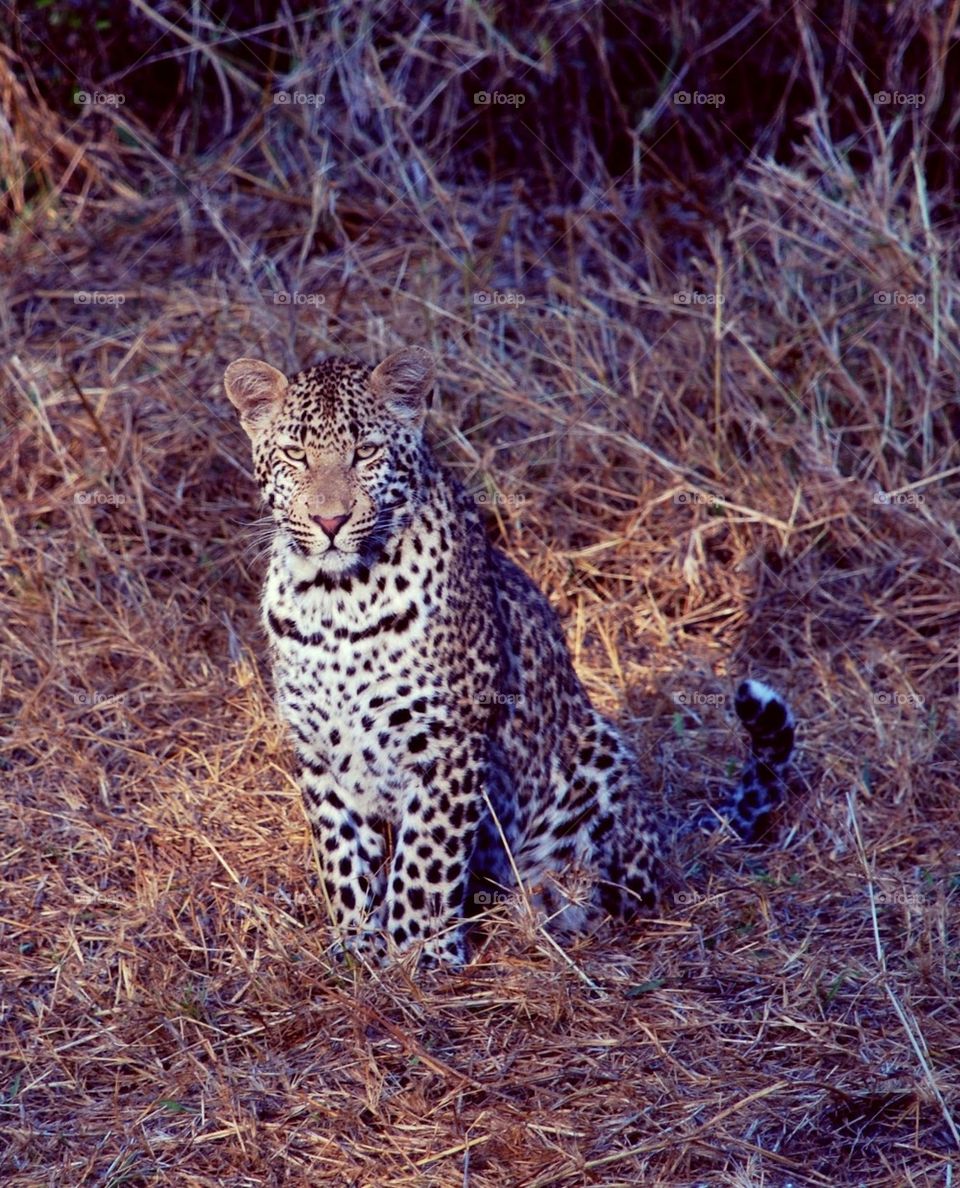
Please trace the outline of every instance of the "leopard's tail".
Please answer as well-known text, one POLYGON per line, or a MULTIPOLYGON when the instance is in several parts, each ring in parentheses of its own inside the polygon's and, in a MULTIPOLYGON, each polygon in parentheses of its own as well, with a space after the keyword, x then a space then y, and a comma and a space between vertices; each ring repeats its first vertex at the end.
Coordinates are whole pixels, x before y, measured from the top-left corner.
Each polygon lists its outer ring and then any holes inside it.
POLYGON ((739 783, 730 791, 719 813, 745 842, 755 842, 767 834, 775 813, 782 803, 786 792, 784 774, 794 748, 795 724, 790 708, 781 696, 760 681, 749 679, 742 682, 736 692, 735 710, 750 739, 750 755, 742 770, 739 783))

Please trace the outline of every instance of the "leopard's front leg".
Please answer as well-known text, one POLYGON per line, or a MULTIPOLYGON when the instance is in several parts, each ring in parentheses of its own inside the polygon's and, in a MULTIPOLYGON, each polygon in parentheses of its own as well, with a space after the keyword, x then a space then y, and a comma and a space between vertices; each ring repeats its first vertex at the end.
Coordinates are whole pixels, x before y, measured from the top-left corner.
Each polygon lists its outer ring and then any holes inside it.
POLYGON ((467 955, 459 920, 462 915, 469 868, 481 813, 483 780, 487 777, 484 740, 473 738, 442 753, 438 758, 413 770, 407 782, 406 795, 386 892, 385 921, 392 945, 401 950, 416 942, 422 942, 424 956, 461 965, 467 955))
POLYGON ((345 947, 364 949, 374 943, 382 924, 382 915, 378 909, 383 897, 385 843, 382 834, 375 829, 374 824, 349 805, 350 794, 314 761, 305 762, 302 755, 299 781, 307 817, 313 833, 323 895, 334 927, 345 947))

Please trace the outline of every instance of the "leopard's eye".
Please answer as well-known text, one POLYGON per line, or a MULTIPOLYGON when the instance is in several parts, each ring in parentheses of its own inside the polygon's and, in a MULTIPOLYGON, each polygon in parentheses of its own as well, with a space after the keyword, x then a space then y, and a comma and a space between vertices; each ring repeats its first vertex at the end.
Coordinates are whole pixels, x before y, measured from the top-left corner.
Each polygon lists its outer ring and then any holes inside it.
POLYGON ((380 443, 366 442, 362 442, 355 447, 355 460, 360 461, 364 461, 370 459, 380 452, 382 447, 380 443))
POLYGON ((299 446, 291 445, 292 446, 280 447, 279 451, 283 457, 290 462, 296 464, 303 464, 306 460, 306 450, 299 446))

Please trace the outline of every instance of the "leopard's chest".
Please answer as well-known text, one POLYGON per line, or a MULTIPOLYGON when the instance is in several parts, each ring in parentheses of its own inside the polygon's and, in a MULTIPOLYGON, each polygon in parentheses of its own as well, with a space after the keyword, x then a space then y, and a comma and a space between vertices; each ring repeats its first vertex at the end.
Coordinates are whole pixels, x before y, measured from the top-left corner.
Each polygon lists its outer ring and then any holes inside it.
POLYGON ((342 764, 355 773, 358 768, 383 778, 409 758, 410 733, 420 722, 425 729, 435 728, 439 707, 423 692, 431 690, 438 666, 431 639, 437 607, 426 604, 421 591, 408 581, 389 580, 382 589, 351 591, 351 597, 339 597, 323 590, 297 590, 287 581, 268 581, 264 596, 264 618, 270 637, 279 710, 293 730, 298 747, 335 771, 342 764))

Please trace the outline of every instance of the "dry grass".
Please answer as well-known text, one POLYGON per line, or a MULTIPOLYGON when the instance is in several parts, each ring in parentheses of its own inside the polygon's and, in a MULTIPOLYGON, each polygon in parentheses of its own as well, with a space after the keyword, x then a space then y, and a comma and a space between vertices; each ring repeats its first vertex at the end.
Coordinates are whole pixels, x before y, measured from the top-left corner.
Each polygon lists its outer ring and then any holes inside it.
MULTIPOLYGON (((11 130, 3 161, 23 163, 3 256, 2 817, 0 876, 0 1174, 7 1185, 519 1185, 949 1183, 960 1149, 958 581, 958 258, 917 154, 904 157, 881 109, 849 141, 837 142, 822 98, 790 163, 759 162, 713 180, 722 201, 698 226, 681 217, 670 178, 564 196, 565 165, 544 152, 537 192, 455 154, 467 62, 517 81, 526 49, 461 7, 455 31, 396 35, 406 53, 378 58, 337 25, 308 44, 290 88, 331 94, 325 110, 250 100, 254 70, 201 49, 213 35, 187 22, 183 66, 206 54, 212 79, 236 100, 234 131, 207 154, 177 162, 130 102, 71 123, 46 108, 29 120, 28 93, 0 58, 0 94, 11 130), (322 908, 310 888, 307 834, 267 687, 256 607, 260 565, 246 444, 219 385, 226 362, 253 353, 285 366, 341 350, 372 360, 406 341, 431 346, 441 359, 441 395, 432 426, 438 446, 490 510, 491 531, 562 608, 579 670, 596 700, 624 720, 666 814, 676 820, 722 787, 741 750, 725 695, 748 669, 787 690, 802 724, 796 795, 779 845, 754 853, 718 840, 682 842, 664 915, 628 932, 585 938, 562 956, 522 921, 503 914, 477 938, 477 961, 461 973, 346 970, 330 959, 322 908), (311 295, 311 304, 274 304, 274 292, 311 295), (112 304, 76 303, 77 291, 110 294, 112 304), (475 303, 479 292, 513 296, 512 303, 475 303)), ((580 180, 597 164, 581 139, 580 180)), ((583 5, 582 37, 600 46, 583 5)))

